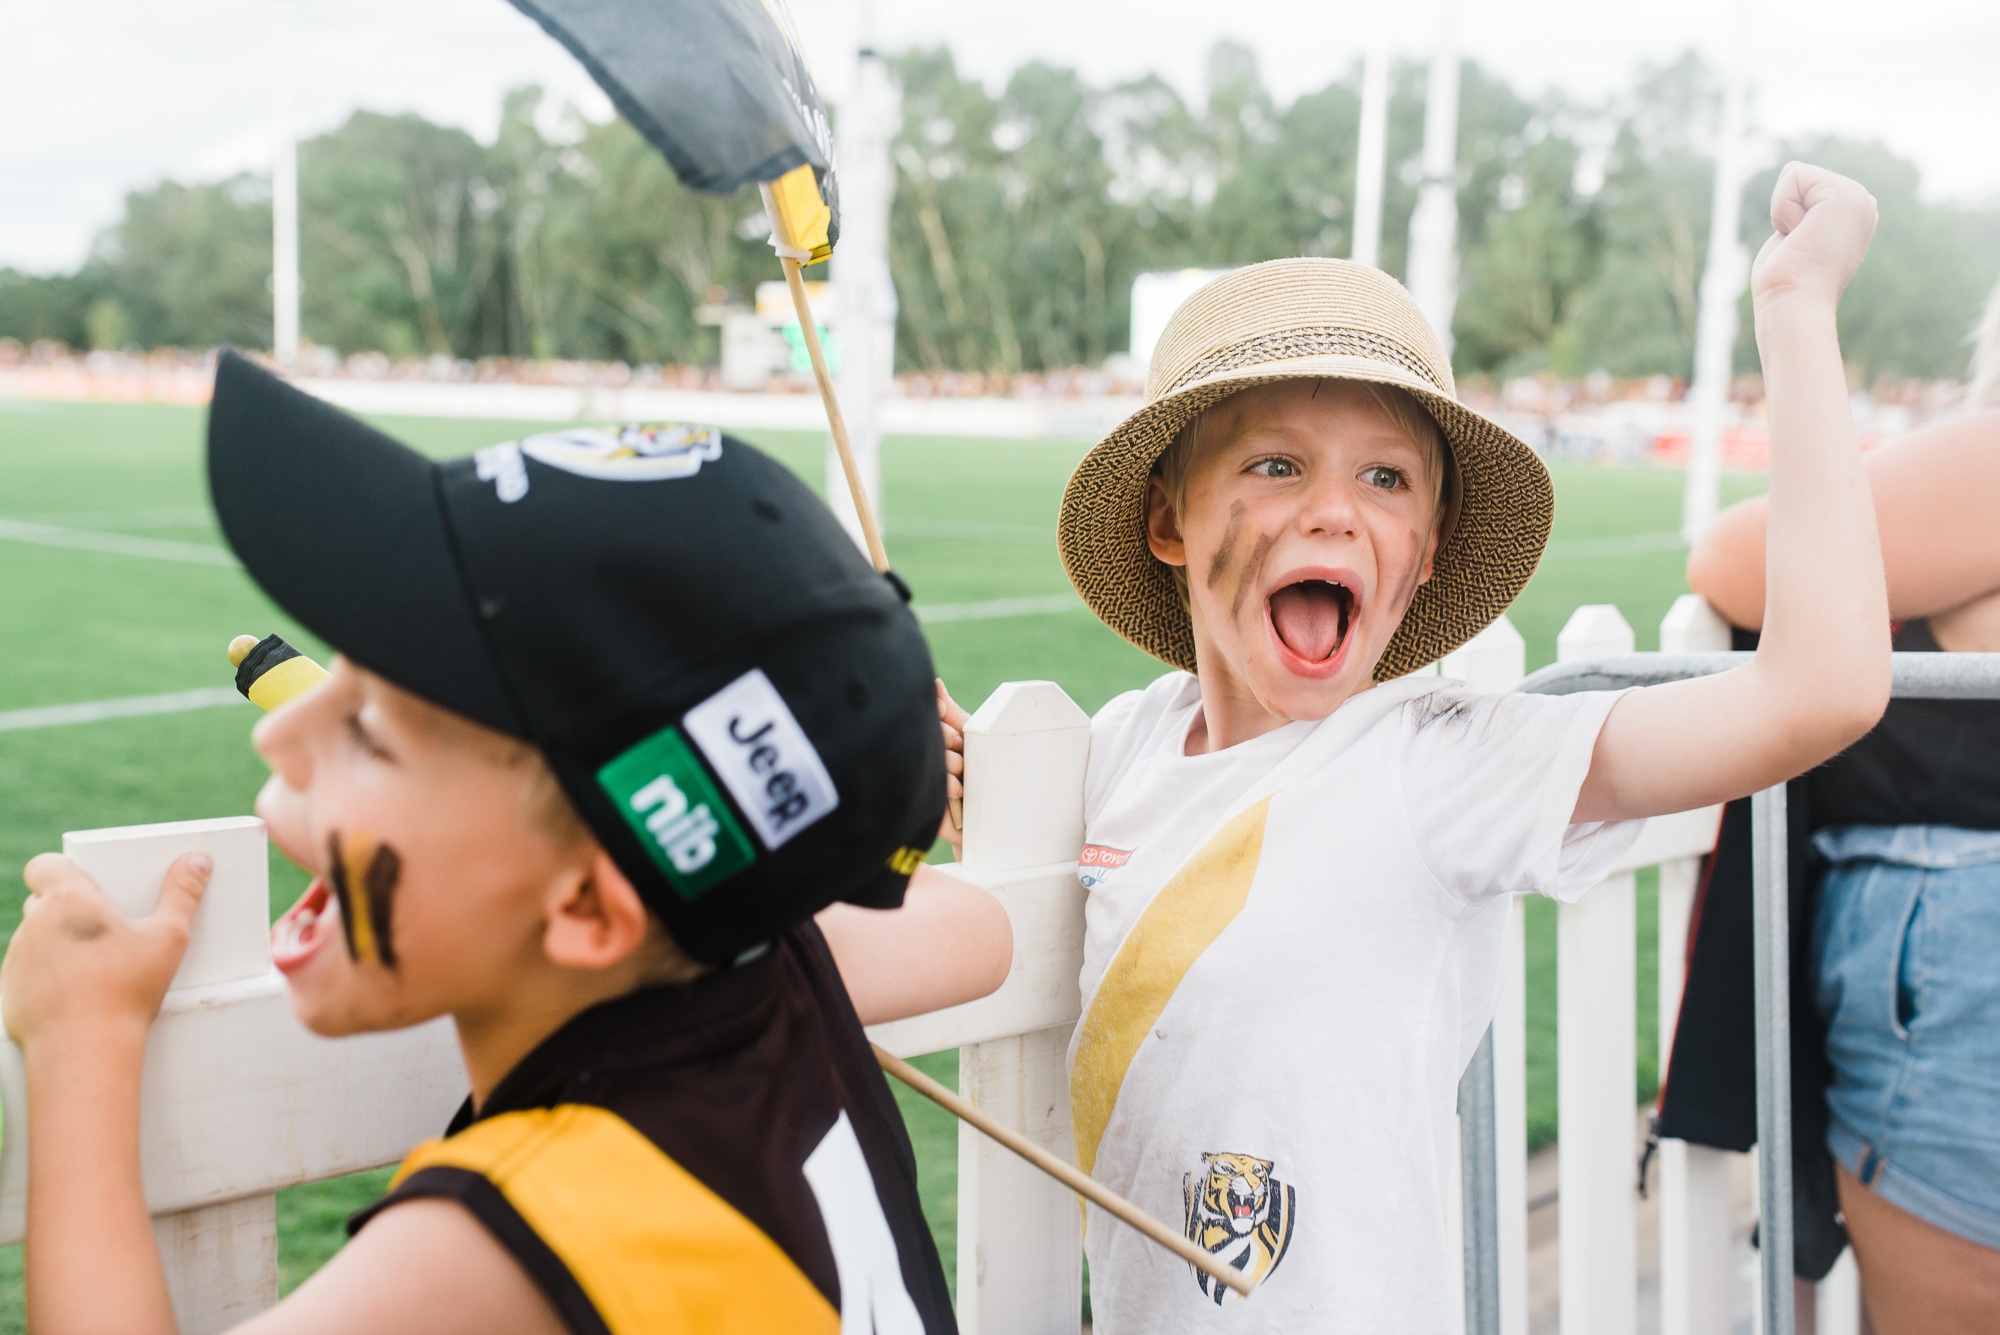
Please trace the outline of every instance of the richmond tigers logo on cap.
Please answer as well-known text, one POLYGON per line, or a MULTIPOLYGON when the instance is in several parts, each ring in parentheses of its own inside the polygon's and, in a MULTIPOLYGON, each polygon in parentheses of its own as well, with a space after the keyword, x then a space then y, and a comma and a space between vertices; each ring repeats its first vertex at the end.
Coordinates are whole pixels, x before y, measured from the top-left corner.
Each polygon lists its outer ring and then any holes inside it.
POLYGON ((703 464, 720 458, 723 438, 717 427, 684 423, 649 423, 607 428, 582 427, 534 435, 517 442, 508 442, 484 448, 475 454, 476 475, 483 481, 495 481, 498 498, 509 505, 527 495, 529 484, 522 456, 575 475, 605 481, 656 481, 695 477, 703 464))

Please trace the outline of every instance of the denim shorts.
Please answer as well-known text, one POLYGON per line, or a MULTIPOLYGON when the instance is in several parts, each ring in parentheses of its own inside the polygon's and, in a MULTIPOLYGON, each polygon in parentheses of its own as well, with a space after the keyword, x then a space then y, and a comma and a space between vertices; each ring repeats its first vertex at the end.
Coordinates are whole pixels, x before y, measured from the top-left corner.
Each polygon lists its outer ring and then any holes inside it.
POLYGON ((1831 1065, 1829 1150, 1859 1181, 1904 1210, 1977 1244, 2000 1249, 2000 832, 1917 826, 1893 827, 1850 826, 1820 831, 1814 846, 1832 865, 1821 888, 1814 930, 1818 1009, 1827 1029, 1831 1065))

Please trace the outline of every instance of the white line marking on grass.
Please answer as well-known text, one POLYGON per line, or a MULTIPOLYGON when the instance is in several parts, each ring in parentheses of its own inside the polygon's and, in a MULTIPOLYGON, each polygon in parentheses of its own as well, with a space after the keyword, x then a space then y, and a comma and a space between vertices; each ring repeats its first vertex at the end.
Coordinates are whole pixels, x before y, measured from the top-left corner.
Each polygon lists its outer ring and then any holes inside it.
POLYGON ((3 515, 0 519, 47 525, 76 526, 92 529, 128 530, 149 528, 210 527, 215 523, 214 513, 205 507, 163 507, 112 510, 3 515))
POLYGON ((1544 554, 1546 559, 1586 559, 1625 556, 1684 549, 1687 545, 1679 532, 1660 532, 1656 533, 1555 541, 1548 544, 1544 554))
POLYGON ((1075 593, 1064 593, 1044 596, 1001 599, 965 603, 920 605, 912 608, 921 624, 928 624, 1044 615, 1084 610, 1085 606, 1075 593))
POLYGON ((177 692, 20 709, 0 712, 0 732, 35 729, 89 723, 119 718, 174 713, 248 703, 234 688, 199 688, 177 692))
POLYGON ((75 529, 0 518, 0 538, 32 544, 87 550, 144 558, 236 568, 241 566, 233 555, 224 548, 211 545, 82 529, 75 529))

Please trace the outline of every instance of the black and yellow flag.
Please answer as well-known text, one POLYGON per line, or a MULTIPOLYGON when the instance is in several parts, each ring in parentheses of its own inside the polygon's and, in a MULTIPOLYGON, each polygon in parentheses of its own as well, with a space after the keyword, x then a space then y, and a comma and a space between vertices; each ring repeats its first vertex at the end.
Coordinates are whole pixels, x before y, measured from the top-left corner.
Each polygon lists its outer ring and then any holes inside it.
POLYGON ((829 123, 785 0, 510 0, 576 55, 630 123, 662 152, 683 184, 709 193, 728 194, 750 183, 769 184, 779 217, 772 220, 780 236, 811 254, 808 263, 827 258, 838 235, 838 203, 829 123))

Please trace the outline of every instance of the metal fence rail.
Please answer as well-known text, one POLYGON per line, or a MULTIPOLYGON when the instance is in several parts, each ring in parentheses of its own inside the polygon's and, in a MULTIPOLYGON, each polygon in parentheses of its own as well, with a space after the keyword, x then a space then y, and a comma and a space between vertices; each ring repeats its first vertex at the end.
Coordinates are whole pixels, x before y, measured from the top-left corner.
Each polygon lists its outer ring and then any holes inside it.
MULTIPOLYGON (((1761 1331, 1766 1335, 1794 1335, 1790 1067, 1790 961, 1785 786, 1779 785, 1754 795, 1753 812, 1757 1104, 1761 1233, 1759 1250, 1761 1331)), ((1494 1047, 1491 1027, 1460 1082, 1462 1180, 1464 1200, 1465 1328, 1469 1335, 1500 1335, 1502 1327, 1494 1047)), ((1521 691, 1556 695, 1654 685, 1717 673, 1748 663, 1754 655, 1742 651, 1688 654, 1637 654, 1581 659, 1545 667, 1520 683, 1521 691)), ((1898 699, 2000 699, 2000 654, 1896 653, 1892 655, 1892 697, 1898 699)))

